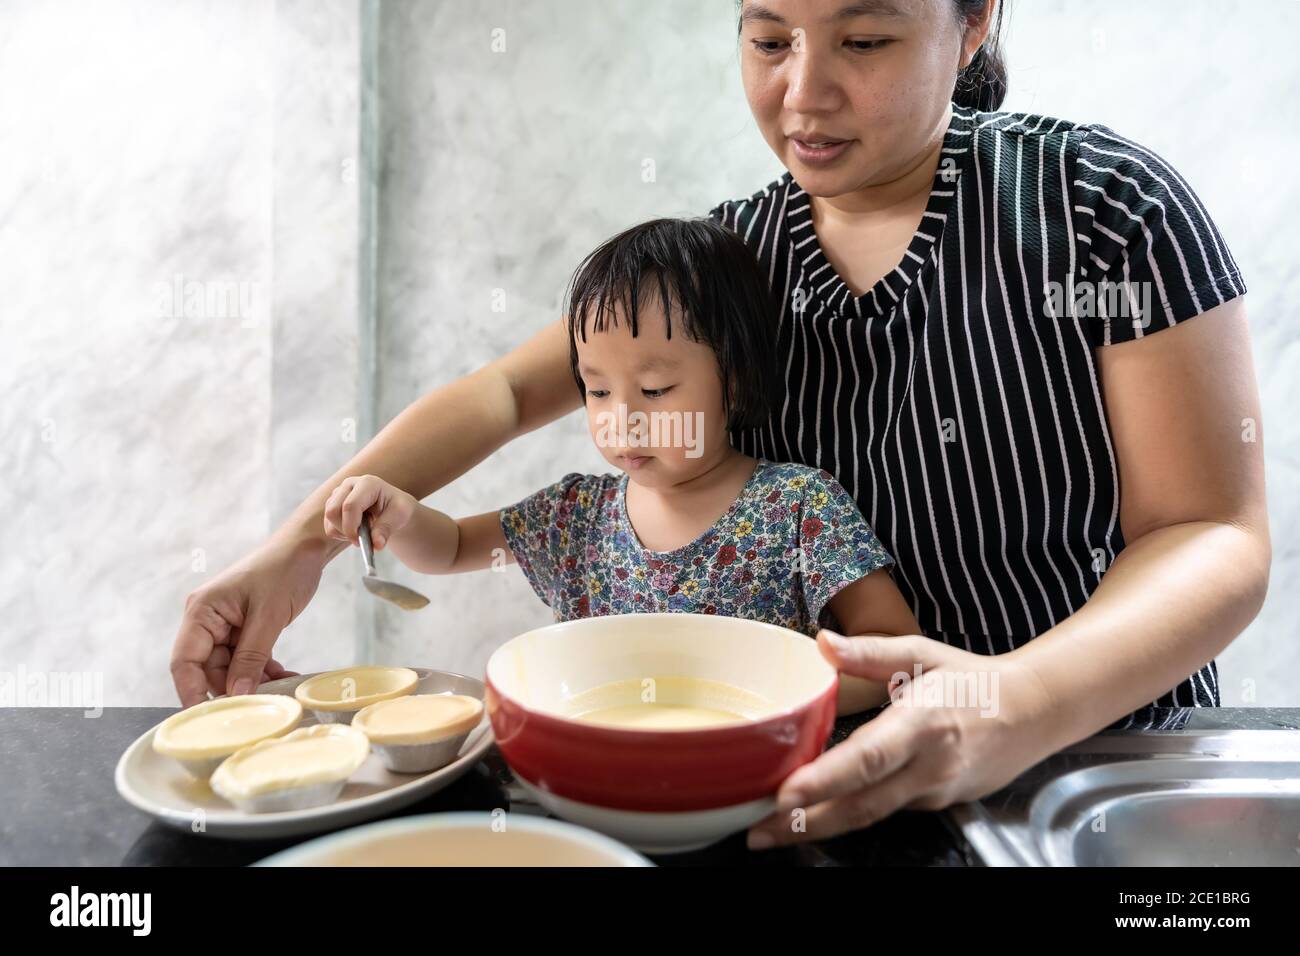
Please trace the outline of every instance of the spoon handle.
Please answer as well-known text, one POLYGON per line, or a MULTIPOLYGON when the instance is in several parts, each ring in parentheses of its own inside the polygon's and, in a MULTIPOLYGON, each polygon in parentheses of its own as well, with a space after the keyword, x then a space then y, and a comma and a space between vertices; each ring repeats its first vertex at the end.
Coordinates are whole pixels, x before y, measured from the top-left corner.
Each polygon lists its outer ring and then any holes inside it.
POLYGON ((363 513, 359 528, 359 534, 363 559, 368 577, 376 574, 368 513, 363 513))

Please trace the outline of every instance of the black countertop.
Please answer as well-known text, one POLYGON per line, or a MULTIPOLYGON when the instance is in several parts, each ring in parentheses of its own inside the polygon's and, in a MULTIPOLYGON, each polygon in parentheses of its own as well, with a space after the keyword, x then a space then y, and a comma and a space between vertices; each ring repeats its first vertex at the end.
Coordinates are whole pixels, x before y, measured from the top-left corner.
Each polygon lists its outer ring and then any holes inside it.
MULTIPOLYGON (((0 712, 0 865, 100 866, 245 865, 313 837, 258 842, 225 840, 186 833, 158 824, 126 803, 114 790, 113 771, 120 755, 137 737, 175 711, 167 708, 105 708, 99 717, 87 717, 77 708, 8 708, 0 712)), ((653 858, 657 864, 674 866, 735 865, 804 866, 979 865, 979 861, 946 814, 903 811, 869 828, 831 840, 755 853, 747 850, 743 832, 698 852, 653 858)), ((444 811, 505 809, 541 815, 536 804, 512 801, 511 775, 494 746, 483 760, 452 786, 392 815, 397 816, 444 811)), ((1260 708, 1172 709, 1146 711, 1134 730, 1109 730, 1104 733, 1225 729, 1300 729, 1300 710, 1260 708)), ((878 711, 838 720, 830 743, 833 747, 878 711)))

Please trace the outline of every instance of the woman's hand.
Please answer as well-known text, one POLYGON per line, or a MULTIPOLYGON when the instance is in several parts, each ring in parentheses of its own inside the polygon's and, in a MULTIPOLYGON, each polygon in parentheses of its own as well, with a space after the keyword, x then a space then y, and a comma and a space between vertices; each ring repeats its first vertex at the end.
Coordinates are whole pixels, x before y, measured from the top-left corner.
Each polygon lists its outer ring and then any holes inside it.
POLYGON ((183 708, 199 703, 212 695, 252 693, 261 682, 295 675, 270 657, 279 634, 306 606, 317 589, 328 551, 323 542, 296 539, 286 535, 276 537, 188 595, 182 620, 169 661, 174 685, 183 708))
POLYGON ((753 849, 825 838, 871 825, 901 808, 937 810, 995 792, 1030 766, 1069 743, 1055 733, 1053 700, 1038 676, 1013 653, 995 656, 977 655, 925 637, 843 637, 824 630, 817 635, 820 649, 837 670, 888 683, 891 705, 845 740, 787 777, 777 793, 777 812, 751 829, 748 844, 753 849))
POLYGON ((324 510, 324 526, 327 537, 359 545, 358 532, 362 514, 371 512, 371 537, 374 550, 382 550, 389 540, 409 523, 419 503, 413 496, 372 475, 345 478, 328 498, 324 510))

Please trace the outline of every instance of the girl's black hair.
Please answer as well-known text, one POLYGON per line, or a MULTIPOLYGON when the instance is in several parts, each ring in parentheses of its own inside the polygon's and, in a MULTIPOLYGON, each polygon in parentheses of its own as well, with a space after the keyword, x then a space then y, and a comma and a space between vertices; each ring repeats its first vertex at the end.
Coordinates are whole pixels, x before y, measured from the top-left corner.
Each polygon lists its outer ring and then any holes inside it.
POLYGON ((779 385, 776 346, 778 304, 752 250, 736 232, 709 218, 659 218, 634 226, 605 241, 584 259, 571 280, 566 302, 572 372, 585 402, 586 388, 578 370, 577 339, 586 341, 588 320, 594 333, 619 320, 614 306, 620 306, 634 336, 638 335, 638 310, 645 296, 658 292, 670 339, 674 333, 674 317, 687 338, 709 346, 717 358, 728 430, 767 425, 779 385))

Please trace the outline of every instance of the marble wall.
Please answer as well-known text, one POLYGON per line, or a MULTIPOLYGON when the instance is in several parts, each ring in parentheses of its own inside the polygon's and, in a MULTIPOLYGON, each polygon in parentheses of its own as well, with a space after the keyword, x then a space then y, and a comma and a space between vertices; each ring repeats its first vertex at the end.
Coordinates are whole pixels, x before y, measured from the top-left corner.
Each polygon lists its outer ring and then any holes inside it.
MULTIPOLYGON (((0 293, 3 501, 7 543, 0 554, 0 671, 96 673, 105 704, 174 703, 167 661, 186 593, 255 546, 309 488, 355 453, 355 437, 344 442, 342 420, 356 416, 357 2, 230 0, 224 3, 118 1, 5 4, 0 10, 0 293)), ((280 654, 303 669, 347 662, 355 652, 351 573, 340 563, 328 571, 318 598, 282 642, 280 654)))
MULTIPOLYGON (((561 291, 580 258, 612 232, 653 215, 692 215, 761 187, 782 171, 752 124, 739 83, 733 0, 416 0, 376 4, 377 166, 366 168, 360 149, 363 0, 8 2, 0 7, 0 246, 2 511, 11 516, 0 560, 0 668, 101 672, 106 704, 170 704, 167 656, 186 592, 256 544, 302 497, 355 451, 371 402, 382 422, 422 392, 483 365, 558 316, 561 291), (377 242, 375 338, 362 336, 360 247, 377 242), (366 226, 361 187, 373 173, 380 197, 373 228, 366 226), (374 381, 359 356, 374 347, 374 381)), ((1013 5, 1009 38, 1012 86, 1008 107, 1101 121, 1159 151, 1186 175, 1220 225, 1246 275, 1264 407, 1276 565, 1262 616, 1221 658, 1225 703, 1295 704, 1300 648, 1294 639, 1300 559, 1290 542, 1300 526, 1297 309, 1289 258, 1299 246, 1296 186, 1276 169, 1296 136, 1287 122, 1300 87, 1289 46, 1300 23, 1300 5, 1284 2, 1035 2, 1013 5)), ((551 618, 517 570, 427 579, 384 565, 434 598, 418 616, 378 611, 354 588, 359 559, 348 553, 329 567, 315 601, 282 638, 276 655, 300 671, 349 663, 373 619, 370 657, 478 672, 499 642, 551 618)), ((509 504, 571 470, 604 470, 577 413, 496 453, 427 501, 458 516, 509 504)))

